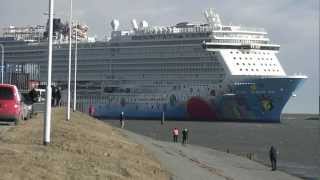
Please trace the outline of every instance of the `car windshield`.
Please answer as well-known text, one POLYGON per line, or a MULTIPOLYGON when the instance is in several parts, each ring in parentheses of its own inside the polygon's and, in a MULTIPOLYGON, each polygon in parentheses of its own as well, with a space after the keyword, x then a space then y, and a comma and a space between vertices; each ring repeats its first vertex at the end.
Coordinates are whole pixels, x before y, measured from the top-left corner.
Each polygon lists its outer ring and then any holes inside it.
POLYGON ((14 96, 13 95, 12 88, 8 87, 0 87, 0 100, 6 100, 13 99, 14 96))

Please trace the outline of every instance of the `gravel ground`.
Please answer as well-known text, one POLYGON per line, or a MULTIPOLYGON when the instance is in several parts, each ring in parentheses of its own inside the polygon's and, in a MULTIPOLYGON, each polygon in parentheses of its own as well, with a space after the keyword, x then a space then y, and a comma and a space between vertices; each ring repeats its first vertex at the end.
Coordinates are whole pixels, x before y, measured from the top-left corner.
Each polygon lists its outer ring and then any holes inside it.
POLYGON ((142 145, 153 153, 167 169, 169 171, 173 174, 171 180, 214 180, 291 180, 296 180, 300 179, 279 171, 270 171, 270 168, 262 165, 254 161, 238 156, 218 151, 211 149, 198 146, 188 145, 184 146, 179 143, 175 143, 162 141, 158 141, 148 137, 139 135, 122 129, 122 133, 126 134, 128 138, 142 145))
MULTIPOLYGON (((316 179, 320 177, 319 162, 319 133, 320 121, 308 120, 303 120, 299 115, 297 118, 292 117, 282 120, 282 123, 271 124, 251 123, 216 122, 175 121, 166 121, 162 126, 160 121, 150 120, 127 120, 125 128, 133 132, 154 138, 155 139, 165 141, 172 141, 171 133, 171 129, 175 127, 181 128, 185 127, 190 130, 190 135, 189 142, 194 145, 202 146, 222 151, 228 150, 232 153, 244 156, 249 153, 253 153, 256 161, 265 164, 269 164, 268 153, 269 148, 272 144, 278 149, 279 153, 278 163, 281 170, 306 179, 316 179)), ((114 126, 119 126, 119 120, 105 120, 110 124, 114 126)))

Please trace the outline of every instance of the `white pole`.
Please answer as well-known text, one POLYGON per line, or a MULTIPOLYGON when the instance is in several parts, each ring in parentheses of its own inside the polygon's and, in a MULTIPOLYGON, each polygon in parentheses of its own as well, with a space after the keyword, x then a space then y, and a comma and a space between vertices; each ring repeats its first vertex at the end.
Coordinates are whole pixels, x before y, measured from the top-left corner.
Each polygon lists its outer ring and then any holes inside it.
POLYGON ((71 53, 72 49, 72 29, 73 31, 72 22, 72 0, 70 0, 70 11, 69 28, 69 55, 68 72, 68 94, 67 111, 67 119, 65 120, 70 120, 70 104, 71 99, 70 95, 71 83, 71 63, 72 51, 71 53))
POLYGON ((1 67, 2 67, 1 70, 1 82, 3 85, 4 79, 4 48, 3 44, 0 44, 0 46, 2 49, 2 54, 1 67))
POLYGON ((77 80, 77 61, 78 57, 77 42, 78 44, 77 38, 78 32, 77 34, 78 28, 77 30, 78 24, 78 22, 76 22, 76 32, 75 37, 76 35, 75 44, 75 55, 74 70, 74 91, 73 106, 73 110, 75 113, 76 109, 76 103, 77 97, 76 98, 77 93, 76 95, 77 87, 76 88, 77 80))
POLYGON ((52 46, 53 26, 53 12, 54 0, 49 0, 49 12, 50 10, 49 17, 49 35, 48 54, 48 73, 47 82, 46 93, 47 91, 46 100, 46 107, 44 123, 44 139, 43 141, 44 145, 48 145, 50 143, 50 139, 51 121, 51 85, 52 57, 52 46))

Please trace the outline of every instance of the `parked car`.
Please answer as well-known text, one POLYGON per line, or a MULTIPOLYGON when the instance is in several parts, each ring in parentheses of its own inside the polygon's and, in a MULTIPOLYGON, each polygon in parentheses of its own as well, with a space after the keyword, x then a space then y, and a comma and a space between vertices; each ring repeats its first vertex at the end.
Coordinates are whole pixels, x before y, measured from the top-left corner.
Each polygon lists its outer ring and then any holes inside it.
POLYGON ((15 85, 5 84, 0 84, 0 120, 5 121, 13 121, 16 126, 19 122, 19 121, 24 119, 24 104, 22 100, 21 94, 19 93, 18 89, 15 85))

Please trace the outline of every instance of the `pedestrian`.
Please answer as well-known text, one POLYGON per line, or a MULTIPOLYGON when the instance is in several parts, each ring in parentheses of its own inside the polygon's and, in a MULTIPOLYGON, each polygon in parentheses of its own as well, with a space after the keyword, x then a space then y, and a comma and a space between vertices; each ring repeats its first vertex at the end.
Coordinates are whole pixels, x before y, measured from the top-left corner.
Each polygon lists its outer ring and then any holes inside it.
POLYGON ((122 111, 120 115, 120 124, 121 128, 124 128, 124 112, 122 111))
POLYGON ((52 85, 51 87, 52 91, 52 96, 51 103, 52 107, 55 107, 56 99, 56 87, 52 85))
POLYGON ((275 171, 277 168, 277 151, 275 147, 273 146, 272 145, 269 151, 269 155, 271 163, 272 171, 275 171))
POLYGON ((91 103, 89 106, 89 114, 90 116, 94 116, 95 110, 93 105, 91 103))
POLYGON ((59 86, 57 89, 56 87, 56 102, 57 100, 56 104, 59 108, 61 105, 61 91, 59 86))
POLYGON ((174 128, 173 131, 173 140, 175 143, 178 142, 179 131, 178 128, 174 128))
POLYGON ((162 112, 162 114, 161 125, 163 125, 164 124, 165 116, 164 112, 162 112))
POLYGON ((188 140, 188 129, 187 128, 183 128, 182 133, 182 143, 183 145, 187 144, 188 140))
POLYGON ((32 88, 31 92, 30 90, 29 92, 29 96, 31 99, 33 103, 37 102, 38 95, 36 94, 38 94, 36 90, 34 89, 36 88, 32 88))

